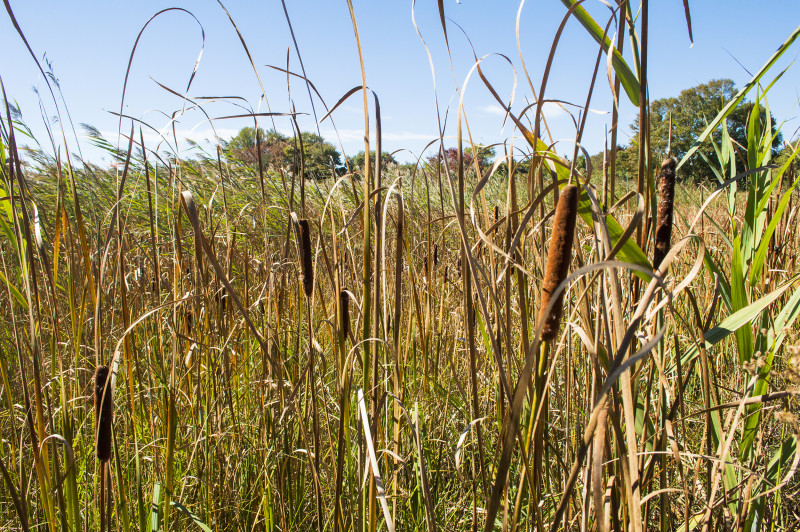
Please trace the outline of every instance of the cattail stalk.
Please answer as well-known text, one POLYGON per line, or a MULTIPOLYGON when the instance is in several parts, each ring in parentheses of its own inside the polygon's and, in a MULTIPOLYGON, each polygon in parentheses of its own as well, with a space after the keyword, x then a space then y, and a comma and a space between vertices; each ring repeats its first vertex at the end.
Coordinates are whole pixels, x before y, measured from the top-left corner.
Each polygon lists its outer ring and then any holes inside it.
POLYGON ((543 340, 549 341, 556 338, 563 312, 563 302, 564 290, 557 296, 551 310, 547 313, 547 308, 554 293, 559 285, 566 277, 568 273, 575 230, 578 205, 578 188, 574 185, 567 185, 561 191, 556 209, 553 230, 548 251, 544 280, 542 285, 541 306, 539 319, 543 324, 541 336, 543 340))
POLYGON ((108 383, 109 371, 108 366, 100 366, 96 368, 95 377, 95 388, 94 399, 95 421, 95 446, 97 459, 101 462, 105 462, 109 460, 111 456, 111 447, 112 439, 111 430, 113 414, 113 395, 109 381, 108 383))
POLYGON ((676 168, 677 162, 674 157, 663 160, 660 173, 658 197, 657 216, 657 221, 655 229, 655 243, 653 261, 653 267, 657 270, 670 249, 673 219, 674 200, 675 190, 676 168))

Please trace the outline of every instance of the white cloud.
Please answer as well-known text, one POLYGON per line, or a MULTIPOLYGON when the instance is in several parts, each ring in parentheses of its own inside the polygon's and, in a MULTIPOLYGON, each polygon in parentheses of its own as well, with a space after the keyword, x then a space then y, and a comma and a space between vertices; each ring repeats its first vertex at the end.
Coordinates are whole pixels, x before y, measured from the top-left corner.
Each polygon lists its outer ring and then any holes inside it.
POLYGON ((545 102, 542 106, 542 112, 544 116, 547 120, 554 120, 560 118, 565 117, 569 114, 567 110, 556 102, 545 102))
MULTIPOLYGON (((568 116, 568 111, 561 105, 555 102, 545 102, 542 107, 542 111, 543 115, 546 120, 553 120, 563 118, 568 116)), ((506 111, 499 104, 490 104, 480 108, 484 113, 496 116, 505 116, 506 111)), ((531 107, 528 111, 529 116, 532 116, 535 111, 535 107, 531 107)))
POLYGON ((503 116, 507 113, 503 108, 496 104, 491 104, 481 108, 485 113, 499 116, 503 116))

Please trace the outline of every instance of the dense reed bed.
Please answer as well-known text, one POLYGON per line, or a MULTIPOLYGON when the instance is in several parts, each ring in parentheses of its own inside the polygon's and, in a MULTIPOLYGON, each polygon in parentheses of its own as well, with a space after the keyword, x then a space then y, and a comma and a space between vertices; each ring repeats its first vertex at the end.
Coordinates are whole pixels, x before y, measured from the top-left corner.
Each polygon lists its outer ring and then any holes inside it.
MULTIPOLYGON (((726 106, 699 140, 715 139, 719 188, 683 186, 680 160, 666 158, 659 173, 643 127, 638 180, 624 184, 615 175, 613 149, 606 168, 583 171, 555 153, 539 127, 549 64, 529 116, 517 116, 497 97, 528 146, 502 149, 494 165, 464 164, 463 106, 456 109, 458 164, 385 167, 378 156, 357 173, 307 179, 302 161, 277 174, 243 164, 224 154, 188 161, 151 151, 136 123, 127 123, 118 172, 72 163, 65 150, 21 159, 20 124, 6 101, 2 122, 0 214, 0 373, 0 527, 6 530, 601 530, 792 530, 798 526, 797 386, 800 379, 796 326, 800 305, 796 143, 780 165, 771 161, 772 127, 751 116, 746 147, 734 145, 725 129, 726 106)), ((617 5, 609 25, 620 37, 617 46, 578 3, 566 0, 564 21, 583 24, 598 40, 597 66, 607 63, 615 97, 637 104, 646 123, 647 6, 617 5), (640 63, 631 69, 619 51, 629 29, 640 63)), ((367 145, 381 154, 380 107, 364 76, 348 97, 363 96, 367 145)), ((765 97, 758 84, 770 79, 773 57, 736 98, 765 97)), ((800 27, 775 54, 780 56, 800 34, 800 27)), ((348 2, 357 38, 358 9, 348 2)), ((497 95, 477 63, 480 82, 497 95)))

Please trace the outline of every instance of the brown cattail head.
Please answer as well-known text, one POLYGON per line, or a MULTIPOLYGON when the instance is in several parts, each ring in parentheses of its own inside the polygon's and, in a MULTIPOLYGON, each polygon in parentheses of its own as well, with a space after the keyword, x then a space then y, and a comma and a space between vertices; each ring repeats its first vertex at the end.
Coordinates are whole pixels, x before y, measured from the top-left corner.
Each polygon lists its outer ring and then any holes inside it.
POLYGON ((567 185, 561 190, 555 212, 553 230, 548 251, 544 280, 542 286, 541 307, 539 319, 543 324, 541 336, 543 340, 552 340, 556 337, 563 312, 563 302, 564 290, 558 295, 550 312, 546 312, 552 295, 560 284, 567 276, 571 259, 571 253, 574 237, 578 204, 579 188, 574 185, 567 185))
POLYGON ((655 241, 653 261, 653 267, 657 270, 670 249, 673 220, 674 196, 675 190, 676 168, 677 162, 673 157, 663 160, 660 173, 658 197, 657 216, 657 220, 655 228, 655 241))
POLYGON ((339 296, 340 300, 341 314, 341 320, 342 320, 340 325, 343 337, 346 338, 349 336, 350 328, 349 298, 349 296, 346 290, 341 290, 339 296))
POLYGON ((298 220, 297 229, 300 252, 301 272, 301 277, 304 291, 307 297, 311 297, 313 290, 314 280, 313 261, 313 257, 311 249, 311 239, 308 221, 305 219, 298 220))
POLYGON ((113 393, 109 379, 109 368, 106 366, 100 366, 96 368, 95 377, 95 391, 94 395, 95 423, 95 440, 96 456, 99 461, 104 462, 109 460, 111 456, 111 448, 112 436, 111 432, 113 413, 113 393))

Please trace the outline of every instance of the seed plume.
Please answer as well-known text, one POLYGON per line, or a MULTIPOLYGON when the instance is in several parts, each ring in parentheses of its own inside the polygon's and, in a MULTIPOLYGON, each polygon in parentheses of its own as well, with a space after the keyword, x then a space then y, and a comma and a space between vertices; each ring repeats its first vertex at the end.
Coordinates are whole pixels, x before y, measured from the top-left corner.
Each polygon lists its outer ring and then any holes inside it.
POLYGON ((300 251, 301 273, 301 278, 303 285, 304 292, 306 296, 311 297, 313 290, 314 281, 313 260, 311 249, 311 241, 309 225, 307 219, 300 219, 297 224, 297 233, 300 251))
POLYGON ((350 327, 349 297, 349 296, 346 290, 341 290, 339 296, 340 297, 341 315, 342 322, 341 323, 341 329, 342 333, 345 338, 349 335, 350 327))
POLYGON ((576 185, 567 185, 561 191, 555 213, 553 231, 549 245, 544 279, 542 287, 541 306, 539 320, 543 323, 542 340, 551 340, 556 337, 563 312, 563 290, 557 297, 551 311, 547 313, 547 308, 553 294, 559 285, 566 277, 568 273, 575 230, 579 191, 576 185))
POLYGON ((94 395, 95 423, 95 438, 96 456, 99 461, 104 462, 109 460, 111 455, 111 441, 112 437, 111 432, 113 413, 113 393, 109 382, 107 387, 109 372, 108 366, 100 366, 96 368, 95 377, 95 391, 94 395))
POLYGON ((657 220, 655 230, 655 241, 653 261, 653 265, 654 269, 658 269, 670 248, 673 219, 676 171, 676 159, 672 158, 667 158, 662 163, 660 174, 657 213, 657 220))

